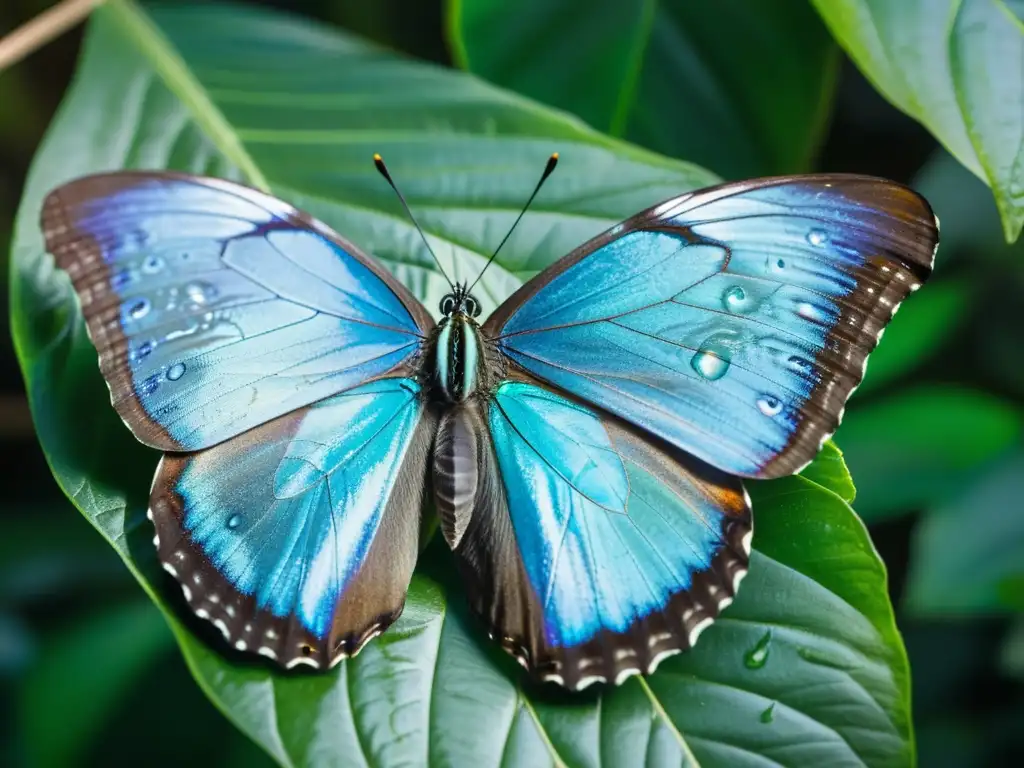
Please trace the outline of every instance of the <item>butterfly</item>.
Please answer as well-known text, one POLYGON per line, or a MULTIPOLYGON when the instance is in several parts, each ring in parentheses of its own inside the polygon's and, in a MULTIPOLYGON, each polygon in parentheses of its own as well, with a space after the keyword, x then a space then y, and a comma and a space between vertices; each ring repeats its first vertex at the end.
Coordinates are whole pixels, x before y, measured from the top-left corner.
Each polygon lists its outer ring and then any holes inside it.
MULTIPOLYGON (((282 667, 329 667, 356 653, 400 615, 417 558, 421 508, 432 497, 444 539, 454 553, 471 606, 493 638, 536 677, 573 689, 652 671, 666 656, 688 649, 735 595, 748 566, 752 532, 751 504, 742 481, 791 475, 807 465, 837 428, 846 401, 863 377, 867 359, 900 303, 930 276, 938 240, 937 220, 923 197, 894 182, 857 175, 798 175, 722 184, 661 202, 591 239, 523 284, 482 323, 473 284, 455 283, 440 302, 438 321, 385 267, 324 224, 279 199, 234 182, 170 172, 126 171, 81 177, 48 194, 40 217, 47 248, 72 281, 116 411, 140 442, 164 452, 153 481, 149 508, 159 560, 178 582, 192 611, 215 625, 235 648, 268 657, 282 667)), ((379 156, 376 165, 416 222, 379 156)), ((553 155, 529 200, 556 166, 553 155)))

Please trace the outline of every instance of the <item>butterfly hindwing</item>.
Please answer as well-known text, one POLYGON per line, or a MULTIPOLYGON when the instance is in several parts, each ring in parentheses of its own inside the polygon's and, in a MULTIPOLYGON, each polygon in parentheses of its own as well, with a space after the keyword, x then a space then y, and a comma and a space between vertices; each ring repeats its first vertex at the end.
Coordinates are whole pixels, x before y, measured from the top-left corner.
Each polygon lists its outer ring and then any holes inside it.
POLYGON ((434 476, 445 534, 464 570, 471 603, 503 646, 536 675, 575 689, 599 680, 618 681, 631 673, 652 671, 663 657, 691 646, 699 633, 732 598, 748 563, 751 525, 749 505, 741 482, 657 440, 658 446, 615 417, 607 417, 544 386, 524 381, 505 381, 488 401, 480 401, 445 415, 439 431, 434 476), (445 471, 445 467, 461 467, 457 475, 445 471))
POLYGON ((614 414, 725 471, 741 476, 769 478, 794 473, 811 460, 837 426, 846 400, 862 378, 866 360, 901 301, 930 275, 937 239, 937 223, 927 203, 915 192, 891 182, 859 176, 824 175, 777 178, 727 184, 671 200, 640 214, 587 243, 524 285, 486 323, 483 330, 518 367, 614 414))
POLYGON ((277 199, 238 184, 165 172, 120 172, 77 179, 49 194, 43 206, 42 225, 48 250, 71 277, 117 411, 141 442, 168 451, 201 450, 284 414, 381 375, 410 358, 433 323, 425 309, 385 269, 322 224, 277 199))
POLYGON ((165 455, 151 493, 150 513, 156 527, 159 558, 180 582, 189 605, 201 617, 211 620, 236 648, 263 653, 286 667, 304 663, 324 668, 357 651, 371 637, 383 631, 401 611, 417 554, 420 510, 424 498, 428 455, 436 426, 413 379, 391 378, 374 381, 292 412, 209 449, 188 455, 165 455))

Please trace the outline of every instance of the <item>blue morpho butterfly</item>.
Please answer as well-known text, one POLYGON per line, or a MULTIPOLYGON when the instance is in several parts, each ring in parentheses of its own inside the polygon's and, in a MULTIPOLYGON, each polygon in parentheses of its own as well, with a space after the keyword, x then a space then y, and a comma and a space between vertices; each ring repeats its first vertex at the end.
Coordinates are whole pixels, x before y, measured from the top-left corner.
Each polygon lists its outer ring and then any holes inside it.
MULTIPOLYGON (((140 442, 166 452, 156 472, 149 505, 160 559, 197 615, 213 622, 236 648, 261 653, 283 666, 328 667, 353 654, 400 615, 417 555, 420 509, 431 486, 444 537, 457 557, 472 607, 502 646, 536 676, 574 689, 652 671, 662 658, 693 646, 699 633, 731 602, 748 565, 752 527, 750 504, 740 478, 773 478, 800 472, 832 434, 884 328, 902 300, 931 274, 938 223, 924 198, 886 180, 848 175, 791 176, 723 184, 662 202, 595 237, 527 282, 480 325, 471 286, 456 284, 441 302, 439 323, 383 266, 315 219, 270 196, 231 182, 166 172, 119 172, 79 178, 49 194, 41 217, 48 249, 71 277, 117 411, 140 442)), ((555 155, 533 193, 555 166, 555 155)))

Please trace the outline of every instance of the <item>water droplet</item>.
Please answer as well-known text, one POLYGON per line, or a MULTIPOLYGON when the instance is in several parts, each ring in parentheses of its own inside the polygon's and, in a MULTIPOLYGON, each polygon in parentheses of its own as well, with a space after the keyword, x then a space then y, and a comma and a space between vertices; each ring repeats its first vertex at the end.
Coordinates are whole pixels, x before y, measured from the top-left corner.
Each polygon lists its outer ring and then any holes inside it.
POLYGON ((813 372, 814 366, 812 362, 804 358, 795 355, 788 358, 788 363, 793 367, 807 374, 813 372))
POLYGON ((133 277, 132 273, 130 269, 125 268, 120 270, 111 277, 110 283, 113 290, 118 291, 124 288, 132 281, 133 277))
POLYGON ((153 394, 159 386, 160 380, 159 374, 153 374, 146 378, 140 385, 140 391, 142 395, 147 396, 153 394))
POLYGON ((147 315, 150 309, 150 304, 148 300, 144 299, 140 299, 133 303, 128 310, 130 317, 137 320, 147 315))
POLYGON ((753 648, 746 653, 744 657, 744 663, 747 668, 752 669, 760 669, 765 666, 768 658, 772 636, 771 630, 768 630, 753 648))
POLYGON ((241 515, 237 514, 232 514, 228 519, 226 524, 228 528, 233 530, 238 528, 242 521, 241 515))
POLYGON ((754 306, 754 302, 752 298, 748 296, 745 290, 739 286, 733 286, 727 290, 723 296, 724 305, 727 310, 738 313, 750 311, 754 306))
POLYGON ((691 365, 696 372, 705 379, 712 381, 722 378, 726 373, 730 365, 730 356, 726 349, 706 343, 692 356, 691 365))
POLYGON ((176 381, 184 375, 186 368, 183 363, 177 363, 172 365, 167 372, 167 378, 172 381, 176 381))
POLYGON ((153 274, 160 271, 164 265, 164 261, 160 256, 151 255, 144 260, 142 266, 143 271, 149 274, 153 274))
POLYGON ((776 266, 780 269, 784 269, 785 267, 785 263, 784 259, 780 258, 776 261, 776 266))
POLYGON ((155 344, 151 341, 147 340, 139 344, 134 351, 133 356, 136 361, 140 361, 146 358, 153 351, 155 344))
POLYGON ((215 296, 215 290, 212 286, 199 282, 191 282, 185 288, 185 292, 188 299, 195 304, 204 304, 215 296))
POLYGON ((823 230, 817 229, 811 229, 807 236, 808 242, 813 246, 817 247, 821 246, 827 242, 827 235, 823 230))
POLYGON ((767 416, 776 416, 782 411, 782 403, 777 397, 766 395, 757 400, 757 406, 762 413, 767 416))
POLYGON ((775 702, 772 702, 760 715, 760 722, 764 724, 769 724, 773 722, 774 718, 774 714, 775 702))
POLYGON ((812 320, 821 320, 821 312, 813 305, 807 302, 800 302, 797 307, 797 311, 800 316, 812 320))
POLYGON ((848 670, 854 668, 843 660, 829 655, 826 653, 809 648, 798 648, 797 654, 805 661, 821 666, 842 670, 848 670))

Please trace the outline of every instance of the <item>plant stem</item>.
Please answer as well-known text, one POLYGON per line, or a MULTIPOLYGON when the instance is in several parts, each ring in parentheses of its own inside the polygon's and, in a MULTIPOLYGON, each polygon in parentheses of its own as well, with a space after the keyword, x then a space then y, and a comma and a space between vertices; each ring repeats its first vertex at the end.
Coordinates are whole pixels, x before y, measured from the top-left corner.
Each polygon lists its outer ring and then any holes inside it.
POLYGON ((84 20, 93 9, 104 0, 63 0, 61 2, 38 15, 0 40, 0 72, 24 58, 84 20))

